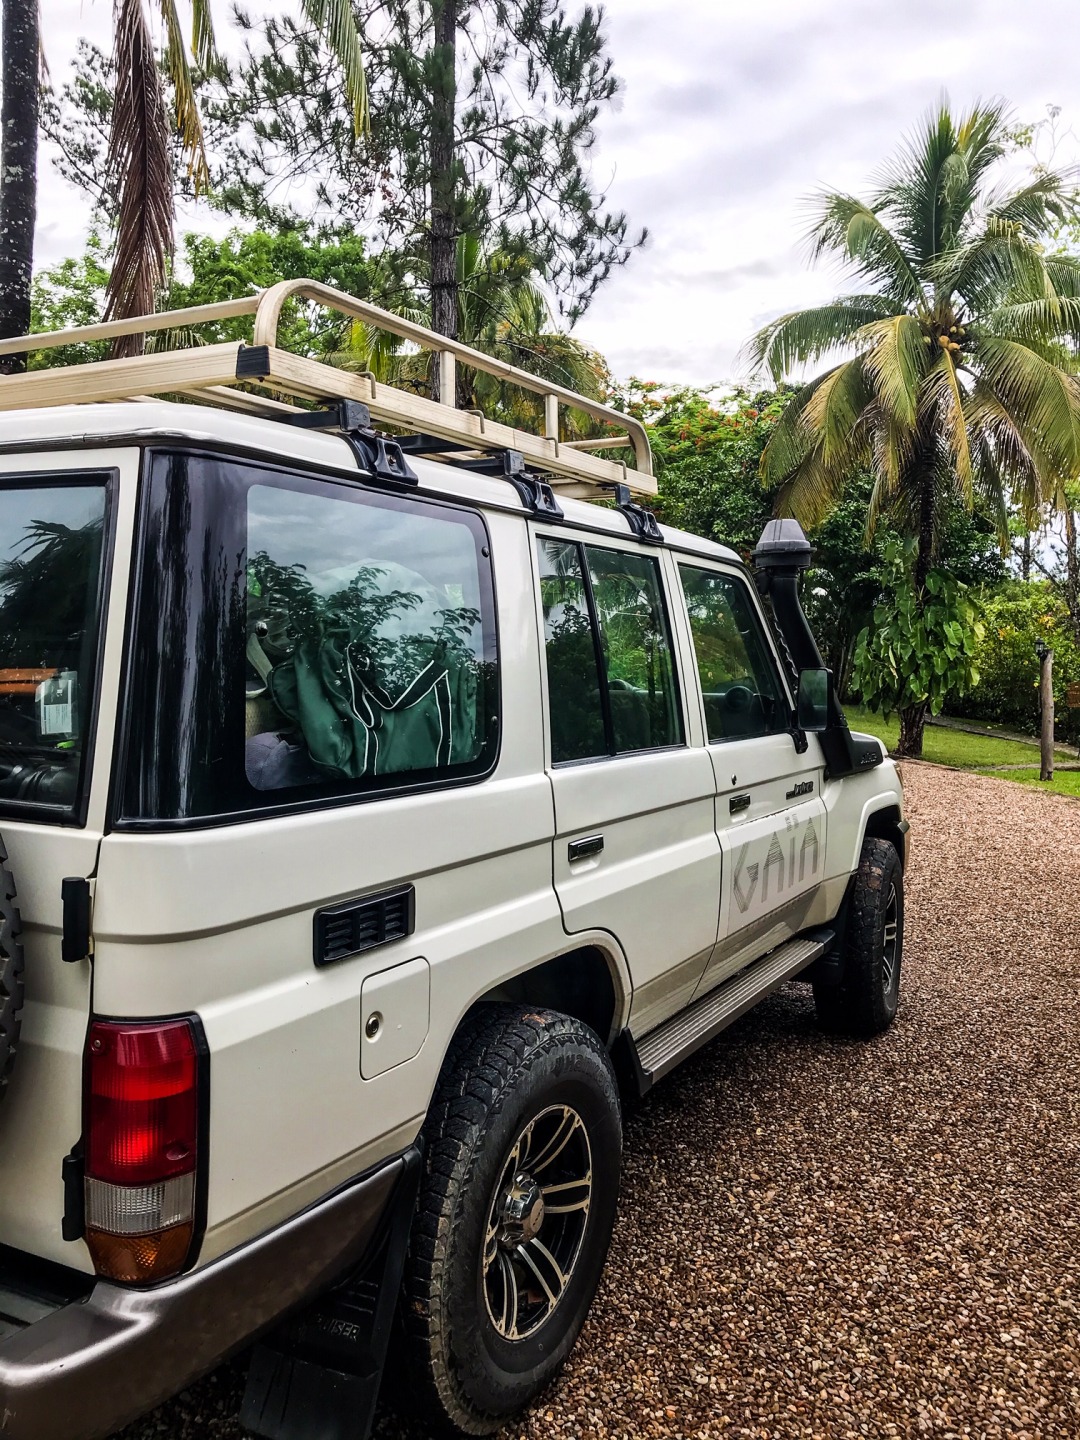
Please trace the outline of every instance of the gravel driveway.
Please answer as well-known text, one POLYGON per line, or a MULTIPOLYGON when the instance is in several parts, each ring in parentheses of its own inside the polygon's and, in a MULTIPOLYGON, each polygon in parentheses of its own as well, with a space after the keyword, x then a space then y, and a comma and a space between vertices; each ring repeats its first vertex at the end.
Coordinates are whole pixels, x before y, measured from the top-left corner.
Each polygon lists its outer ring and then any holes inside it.
MULTIPOLYGON (((904 774, 913 832, 901 1014, 890 1032, 867 1045, 836 1041, 817 1033, 808 988, 788 985, 665 1083, 627 1118, 623 1201, 608 1271, 592 1317, 559 1384, 507 1440, 620 1437, 987 1437, 1020 1440, 1076 1440, 1080 1430, 1080 960, 1076 914, 1080 891, 1080 804, 1005 782, 910 764, 904 774)), ((232 1417, 243 1385, 240 1367, 226 1367, 124 1433, 124 1440, 243 1435, 232 1417)), ((420 1439, 384 1414, 376 1425, 378 1440, 420 1439)))

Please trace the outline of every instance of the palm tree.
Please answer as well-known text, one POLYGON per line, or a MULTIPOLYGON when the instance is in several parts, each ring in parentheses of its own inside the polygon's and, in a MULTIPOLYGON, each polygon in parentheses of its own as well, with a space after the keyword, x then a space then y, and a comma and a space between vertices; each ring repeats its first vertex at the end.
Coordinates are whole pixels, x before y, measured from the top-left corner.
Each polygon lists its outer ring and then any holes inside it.
MULTIPOLYGON (((762 328, 751 344, 752 359, 779 381, 797 367, 840 353, 840 361, 800 389, 781 416, 762 459, 763 479, 781 485, 779 507, 811 525, 827 514, 855 470, 869 466, 874 478, 867 531, 886 510, 917 542, 913 576, 918 605, 926 605, 926 583, 948 504, 956 496, 970 508, 978 492, 988 501, 1006 534, 1005 499, 1010 494, 1028 514, 1080 471, 1080 382, 1074 372, 1080 340, 1080 260, 1048 254, 1043 243, 1052 225, 1076 213, 1069 177, 1043 168, 1016 189, 993 184, 995 165, 1009 149, 1008 115, 1002 103, 990 103, 955 118, 945 103, 899 151, 868 202, 839 192, 820 195, 810 239, 814 256, 835 255, 862 281, 862 289, 822 306, 783 315, 762 328)), ((901 710, 900 754, 920 755, 926 704, 901 710)))
MULTIPOLYGON (((0 9, 0 82, 3 91, 0 113, 0 339, 27 333, 30 327, 32 265, 37 191, 37 140, 40 51, 38 0, 3 0, 0 9)), ((25 368, 25 355, 0 359, 0 373, 11 373, 25 368)))
MULTIPOLYGON (((106 297, 105 319, 123 318, 151 312, 163 286, 174 243, 174 201, 169 151, 170 130, 161 72, 153 43, 145 0, 113 0, 115 91, 109 158, 120 188, 115 254, 106 297)), ((197 192, 207 187, 209 175, 203 134, 189 56, 175 0, 153 0, 165 28, 167 42, 163 58, 175 99, 175 126, 197 192)), ((367 93, 361 42, 350 0, 300 0, 303 13, 334 50, 352 107, 357 134, 368 124, 367 93)), ((191 55, 205 72, 217 63, 211 0, 191 0, 192 28, 191 55)), ((142 348, 142 337, 129 337, 116 343, 114 354, 134 354, 142 348)))

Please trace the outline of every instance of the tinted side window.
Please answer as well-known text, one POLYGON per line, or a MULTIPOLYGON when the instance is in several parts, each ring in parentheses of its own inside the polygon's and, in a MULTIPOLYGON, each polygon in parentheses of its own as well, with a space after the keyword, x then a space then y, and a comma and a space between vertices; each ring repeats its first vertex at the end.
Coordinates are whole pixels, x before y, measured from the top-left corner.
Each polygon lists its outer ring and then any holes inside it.
POLYGON ((557 763, 609 754, 601 695, 598 658, 579 545, 543 538, 537 541, 545 631, 548 693, 553 761, 557 763))
POLYGON ((469 769, 484 753, 490 705, 485 703, 485 653, 479 558, 473 529, 453 511, 437 512, 418 504, 389 506, 372 497, 360 505, 354 499, 257 484, 248 491, 246 770, 248 781, 259 791, 469 769))
POLYGON ((677 700, 671 639, 663 602, 658 562, 650 557, 590 546, 586 548, 606 667, 614 751, 623 752, 678 745, 682 740, 681 717, 677 700))
POLYGON ((682 726, 676 686, 670 634, 657 562, 650 557, 541 537, 538 547, 547 658, 548 693, 553 761, 558 762, 672 746, 682 742, 682 726))
POLYGON ((492 769, 497 753, 499 695, 493 591, 487 532, 480 514, 449 503, 376 491, 351 483, 211 454, 158 452, 149 457, 131 662, 128 669, 122 788, 118 801, 119 825, 204 822, 277 808, 347 802, 363 795, 482 777, 492 769))
POLYGON ((790 726, 789 703, 745 583, 734 577, 681 564, 680 570, 696 653, 709 742, 760 736, 786 730, 790 726))

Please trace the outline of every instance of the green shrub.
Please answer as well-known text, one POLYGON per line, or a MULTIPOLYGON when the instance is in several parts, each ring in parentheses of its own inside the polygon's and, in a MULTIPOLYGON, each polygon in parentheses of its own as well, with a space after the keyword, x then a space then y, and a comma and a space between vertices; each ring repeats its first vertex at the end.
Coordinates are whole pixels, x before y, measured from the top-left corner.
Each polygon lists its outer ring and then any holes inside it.
POLYGON ((1069 712, 1065 705, 1067 685, 1080 680, 1080 652, 1072 635, 1065 606, 1046 583, 1014 581, 985 601, 984 630, 974 656, 980 683, 964 697, 950 696, 948 708, 954 712, 1035 735, 1040 725, 1039 661, 1034 647, 1039 639, 1054 648, 1054 679, 1056 730, 1059 738, 1071 738, 1080 724, 1080 712, 1069 712))

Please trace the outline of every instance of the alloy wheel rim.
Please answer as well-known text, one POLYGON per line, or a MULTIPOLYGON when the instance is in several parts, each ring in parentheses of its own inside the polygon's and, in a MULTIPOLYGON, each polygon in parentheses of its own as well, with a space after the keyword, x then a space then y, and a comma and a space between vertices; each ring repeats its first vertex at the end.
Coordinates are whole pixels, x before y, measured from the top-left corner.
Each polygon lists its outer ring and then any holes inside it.
POLYGON ((899 961, 899 907, 896 886, 891 884, 886 908, 883 934, 882 967, 883 989, 887 997, 892 994, 898 981, 899 961))
POLYGON ((520 1341, 535 1333, 553 1314, 568 1289, 580 1255, 592 1199, 592 1158, 588 1134, 580 1115, 568 1105, 547 1106, 523 1127, 504 1161, 489 1209, 482 1259, 482 1280, 488 1316, 497 1333, 506 1341, 520 1341))

